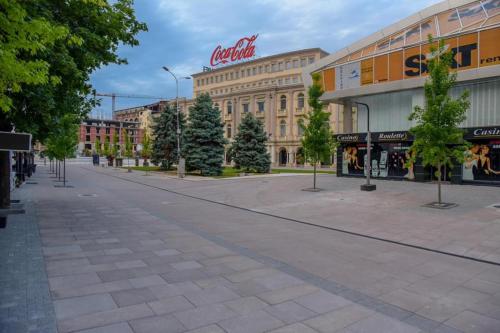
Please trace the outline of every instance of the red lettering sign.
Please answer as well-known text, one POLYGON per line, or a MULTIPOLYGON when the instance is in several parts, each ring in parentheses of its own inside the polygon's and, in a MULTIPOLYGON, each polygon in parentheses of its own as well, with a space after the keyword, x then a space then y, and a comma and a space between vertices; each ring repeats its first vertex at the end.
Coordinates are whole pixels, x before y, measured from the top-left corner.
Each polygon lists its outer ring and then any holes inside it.
POLYGON ((254 35, 250 37, 245 37, 238 40, 234 46, 224 49, 223 49, 221 45, 218 45, 213 52, 210 61, 211 66, 216 66, 218 65, 250 58, 255 55, 255 47, 252 43, 257 39, 258 35, 254 35))

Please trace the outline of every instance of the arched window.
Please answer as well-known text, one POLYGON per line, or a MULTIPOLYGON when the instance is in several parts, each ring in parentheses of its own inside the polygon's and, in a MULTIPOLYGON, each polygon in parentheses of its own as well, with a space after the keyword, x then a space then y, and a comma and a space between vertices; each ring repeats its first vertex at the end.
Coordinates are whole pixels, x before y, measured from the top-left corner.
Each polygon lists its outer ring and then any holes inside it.
POLYGON ((232 103, 233 102, 229 101, 227 103, 227 114, 230 115, 232 114, 232 103))
POLYGON ((299 137, 302 137, 304 133, 303 124, 304 126, 304 121, 303 119, 299 119, 297 123, 298 130, 297 132, 299 137))
POLYGON ((280 109, 282 110, 286 110, 287 106, 287 99, 285 95, 281 95, 280 100, 280 109))
POLYGON ((297 102, 297 106, 299 110, 304 108, 304 95, 303 93, 299 93, 298 96, 297 102))
POLYGON ((280 136, 282 137, 286 136, 286 122, 285 120, 281 120, 280 125, 280 136))
POLYGON ((140 120, 137 118, 136 117, 134 121, 137 122, 140 120))
POLYGON ((232 134, 232 128, 231 124, 228 124, 226 129, 227 131, 227 138, 231 138, 232 134))

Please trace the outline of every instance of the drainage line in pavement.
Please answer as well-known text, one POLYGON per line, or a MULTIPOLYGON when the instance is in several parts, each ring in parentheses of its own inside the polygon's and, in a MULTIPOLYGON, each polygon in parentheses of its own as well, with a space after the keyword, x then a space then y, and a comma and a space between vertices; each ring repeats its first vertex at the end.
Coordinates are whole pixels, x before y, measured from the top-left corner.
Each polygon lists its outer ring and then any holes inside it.
POLYGON ((160 187, 153 185, 147 184, 137 181, 118 176, 88 169, 87 170, 133 183, 164 191, 181 196, 224 206, 249 212, 262 215, 284 220, 301 224, 315 227, 347 234, 354 236, 375 240, 411 248, 413 248, 425 251, 459 258, 496 266, 500 266, 500 263, 492 261, 453 253, 406 243, 401 242, 384 238, 377 237, 346 230, 337 228, 320 225, 287 217, 285 217, 269 213, 258 211, 252 209, 217 201, 191 195, 173 190, 160 187))

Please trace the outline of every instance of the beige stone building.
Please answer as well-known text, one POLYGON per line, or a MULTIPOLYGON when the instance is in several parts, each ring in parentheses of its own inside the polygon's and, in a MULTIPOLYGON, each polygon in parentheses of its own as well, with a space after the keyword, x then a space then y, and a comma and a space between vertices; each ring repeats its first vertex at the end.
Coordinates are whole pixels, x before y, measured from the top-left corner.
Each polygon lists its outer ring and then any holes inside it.
MULTIPOLYGON (((273 166, 295 166, 303 163, 300 145, 302 131, 299 125, 309 110, 307 98, 307 90, 302 80, 303 69, 329 54, 318 48, 313 48, 289 52, 260 58, 198 73, 192 75, 193 81, 193 99, 179 98, 179 108, 181 112, 188 112, 190 107, 194 102, 194 98, 202 93, 208 93, 212 98, 215 106, 221 110, 221 118, 224 123, 225 131, 225 137, 231 142, 235 135, 242 118, 248 112, 253 113, 264 125, 265 130, 268 135, 268 147, 273 166)), ((175 100, 169 100, 142 106, 114 111, 113 119, 124 121, 134 121, 139 122, 146 132, 150 133, 154 118, 158 117, 166 102, 175 106, 175 100)), ((342 112, 338 112, 338 105, 332 104, 327 107, 331 114, 330 119, 332 128, 335 133, 340 133, 343 128, 342 112)), ((226 164, 231 163, 226 157, 226 164)))
MULTIPOLYGON (((318 48, 311 48, 274 55, 194 74, 193 79, 193 93, 195 97, 201 93, 209 93, 215 104, 221 111, 225 127, 225 136, 230 141, 235 135, 244 113, 251 112, 262 121, 269 138, 268 147, 273 165, 286 165, 291 166, 301 163, 301 157, 300 140, 302 131, 299 125, 308 111, 307 94, 306 89, 302 81, 302 69, 327 55, 325 51, 318 48)), ((337 127, 337 116, 332 114, 331 118, 333 127, 337 127)))

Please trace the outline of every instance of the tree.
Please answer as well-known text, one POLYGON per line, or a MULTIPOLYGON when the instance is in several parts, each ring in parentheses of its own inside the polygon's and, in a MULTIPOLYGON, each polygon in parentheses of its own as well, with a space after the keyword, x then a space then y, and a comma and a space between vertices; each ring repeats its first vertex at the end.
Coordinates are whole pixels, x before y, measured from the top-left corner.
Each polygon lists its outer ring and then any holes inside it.
POLYGON ((96 137, 95 144, 95 150, 97 155, 101 157, 102 151, 101 143, 99 137, 96 137))
POLYGON ((316 168, 318 163, 329 158, 335 147, 335 143, 332 132, 329 125, 329 121, 330 113, 324 111, 320 98, 323 92, 320 82, 320 76, 317 74, 313 74, 313 84, 309 87, 308 92, 309 97, 308 102, 311 108, 306 116, 307 126, 303 122, 298 124, 303 128, 303 137, 301 141, 304 153, 305 160, 312 164, 314 169, 313 176, 313 189, 316 190, 316 168))
POLYGON ((57 160, 64 162, 63 181, 63 186, 66 187, 66 173, 65 162, 66 158, 74 156, 75 151, 78 140, 78 119, 73 115, 67 114, 58 120, 55 129, 52 131, 47 143, 50 150, 57 160))
POLYGON ((446 51, 443 39, 437 43, 429 36, 432 57, 427 62, 429 76, 424 86, 425 107, 416 106, 408 119, 417 123, 409 130, 414 136, 414 141, 410 149, 416 156, 412 159, 413 163, 416 157, 421 158, 424 166, 431 166, 436 170, 435 175, 438 180, 438 206, 442 205, 441 187, 442 173, 442 168, 446 166, 451 168, 454 161, 462 162, 468 145, 463 139, 463 131, 458 127, 466 118, 466 112, 470 105, 467 90, 457 99, 452 99, 449 94, 451 88, 456 84, 456 73, 450 73, 453 56, 452 51, 446 51))
POLYGON ((127 162, 128 172, 131 172, 130 166, 129 159, 133 157, 133 147, 130 136, 129 136, 128 132, 124 127, 123 131, 124 135, 123 133, 124 139, 123 137, 124 145, 124 156, 127 157, 127 162))
MULTIPOLYGON (((160 169, 165 170, 170 170, 173 164, 178 163, 177 140, 177 113, 175 109, 169 105, 166 105, 159 118, 156 119, 153 129, 153 135, 154 137, 152 151, 152 162, 156 165, 160 165, 160 169)), ((185 122, 185 116, 180 112, 179 123, 181 131, 184 134, 185 122)), ((181 148, 183 145, 183 137, 181 137, 181 148)))
POLYGON ((197 97, 194 104, 189 111, 189 124, 185 132, 185 143, 183 153, 186 159, 186 166, 188 171, 199 170, 202 175, 209 176, 222 175, 222 166, 224 159, 224 146, 226 142, 224 135, 223 124, 220 117, 220 113, 219 109, 214 107, 212 100, 206 92, 197 97))
POLYGON ((111 151, 110 150, 111 161, 113 161, 113 159, 117 158, 120 150, 120 147, 118 135, 118 129, 115 129, 114 134, 113 132, 111 151))
POLYGON ((142 145, 141 156, 144 160, 143 164, 144 166, 148 166, 148 160, 151 156, 152 151, 151 146, 151 141, 150 137, 146 131, 145 131, 143 136, 142 145))
MULTIPOLYGON (((52 0, 23 1, 19 0, 0 0, 0 99, 0 131, 10 131, 14 128, 19 132, 30 132, 33 136, 33 141, 44 142, 58 122, 66 114, 71 114, 79 118, 83 118, 97 102, 88 97, 92 89, 89 79, 93 71, 103 65, 127 63, 125 59, 118 57, 117 50, 120 45, 138 46, 138 41, 135 37, 139 32, 147 30, 146 24, 136 21, 132 0, 118 0, 111 3, 105 0, 94 1, 80 0, 63 1, 52 0)), ((0 208, 8 207, 10 201, 9 156, 7 152, 0 152, 0 208)))
POLYGON ((254 117, 251 113, 247 113, 238 128, 238 132, 231 147, 231 156, 237 167, 243 169, 247 172, 253 170, 260 173, 267 173, 270 169, 270 156, 266 149, 267 136, 260 121, 254 117))
POLYGON ((111 150, 109 136, 106 136, 104 144, 104 148, 103 153, 106 158, 110 161, 111 159, 111 150))

